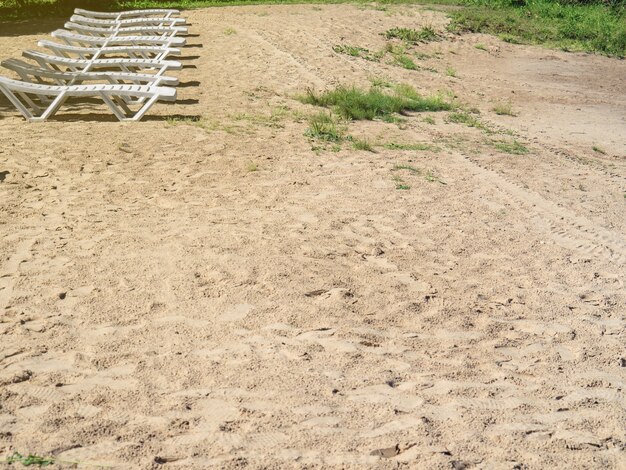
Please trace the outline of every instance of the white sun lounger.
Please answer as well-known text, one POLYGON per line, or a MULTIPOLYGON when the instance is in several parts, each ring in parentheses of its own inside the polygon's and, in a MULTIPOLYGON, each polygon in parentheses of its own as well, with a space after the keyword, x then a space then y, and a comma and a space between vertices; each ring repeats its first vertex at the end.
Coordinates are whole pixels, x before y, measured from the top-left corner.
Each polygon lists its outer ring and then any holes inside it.
POLYGON ((150 84, 154 86, 176 86, 179 82, 178 78, 161 75, 135 73, 120 71, 90 71, 86 72, 80 71, 76 72, 72 71, 67 71, 63 72, 54 70, 22 61, 18 59, 8 59, 1 62, 2 66, 17 73, 23 81, 28 82, 45 84, 44 79, 52 80, 57 85, 80 84, 86 81, 103 81, 112 84, 129 84, 126 82, 131 82, 131 84, 150 84))
POLYGON ((77 59, 50 55, 37 51, 27 51, 23 51, 23 56, 36 62, 42 67, 55 71, 65 71, 84 72, 104 69, 111 70, 111 69, 126 72, 137 72, 141 70, 150 70, 154 75, 159 76, 164 74, 169 70, 180 70, 182 66, 181 62, 165 60, 122 58, 98 59, 93 60, 77 59))
POLYGON ((186 42, 185 38, 174 37, 170 38, 163 38, 147 36, 124 36, 103 38, 77 34, 62 29, 51 32, 52 36, 65 42, 69 45, 77 45, 85 47, 99 47, 121 45, 130 45, 134 46, 147 45, 160 46, 165 48, 172 47, 183 46, 186 42))
MULTIPOLYGON (((110 84, 127 84, 161 86, 176 86, 180 82, 177 78, 160 75, 134 73, 119 71, 115 72, 111 71, 101 72, 96 71, 82 72, 62 72, 35 65, 16 59, 8 59, 1 62, 2 66, 17 73, 22 81, 26 82, 46 84, 51 84, 43 79, 51 80, 53 85, 79 85, 85 82, 96 82, 110 84)), ((123 96, 124 101, 129 105, 138 104, 145 101, 145 97, 135 101, 123 96)), ((39 98, 44 102, 50 102, 50 100, 43 97, 39 98)))
POLYGON ((167 18, 180 14, 180 11, 175 9, 155 9, 133 10, 114 12, 100 12, 76 8, 74 12, 75 14, 91 18, 102 19, 111 19, 115 20, 126 19, 137 17, 159 16, 167 18))
POLYGON ((28 83, 0 77, 0 89, 16 107, 24 117, 30 121, 43 121, 54 115, 60 106, 70 97, 101 97, 120 121, 139 121, 157 100, 170 101, 176 101, 176 88, 139 85, 82 85, 60 86, 28 83), (148 100, 136 111, 132 111, 122 98, 128 98, 135 100, 143 98, 148 100), (39 99, 43 97, 46 101, 51 96, 55 97, 51 103, 38 104, 32 99, 39 99))
POLYGON ((144 26, 148 25, 157 26, 177 26, 186 24, 186 18, 147 17, 141 17, 117 20, 113 19, 103 19, 91 18, 79 15, 73 15, 70 19, 70 21, 87 26, 102 27, 121 27, 144 26))
POLYGON ((51 41, 41 39, 38 43, 39 46, 49 49, 55 54, 59 56, 68 57, 75 55, 83 59, 89 59, 102 58, 113 55, 134 58, 139 58, 159 60, 165 59, 171 55, 180 55, 181 50, 177 48, 166 48, 155 46, 119 46, 91 47, 72 46, 51 41))
POLYGON ((106 37, 128 35, 146 35, 167 38, 173 37, 182 34, 186 34, 188 31, 186 27, 178 26, 147 26, 117 27, 101 27, 87 26, 72 22, 66 22, 64 26, 67 30, 75 31, 82 34, 99 37, 106 37))

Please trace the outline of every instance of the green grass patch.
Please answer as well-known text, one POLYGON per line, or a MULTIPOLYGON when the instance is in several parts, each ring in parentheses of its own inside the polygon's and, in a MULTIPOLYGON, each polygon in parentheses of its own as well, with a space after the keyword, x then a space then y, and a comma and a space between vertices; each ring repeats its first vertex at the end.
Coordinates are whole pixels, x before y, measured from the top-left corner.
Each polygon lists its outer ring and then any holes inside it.
POLYGON ((379 62, 385 52, 372 52, 365 48, 357 46, 353 46, 345 44, 333 46, 333 51, 338 53, 361 58, 370 61, 379 62))
POLYGON ((488 51, 487 46, 481 43, 477 43, 479 44, 475 44, 474 47, 479 50, 486 51, 488 51))
POLYGON ((601 148, 597 146, 592 146, 592 150, 597 153, 604 155, 606 155, 606 151, 601 148))
POLYGON ((501 102, 495 104, 492 109, 496 114, 501 115, 516 116, 512 109, 512 104, 509 102, 501 102))
POLYGON ((441 151, 439 147, 429 144, 422 143, 404 144, 396 143, 392 142, 383 145, 384 148, 391 150, 398 150, 421 151, 431 151, 436 152, 441 151))
POLYGON ((352 46, 344 44, 345 45, 337 45, 333 46, 333 51, 344 54, 356 57, 361 57, 361 53, 366 53, 370 52, 366 49, 358 46, 352 46))
POLYGON ((20 463, 24 466, 33 466, 44 467, 55 464, 56 462, 55 458, 51 457, 43 457, 31 454, 25 456, 16 451, 12 454, 4 461, 0 461, 0 463, 4 462, 10 465, 14 463, 20 463))
POLYGON ((337 121, 332 114, 325 112, 320 112, 309 117, 309 127, 304 134, 311 138, 327 142, 339 142, 343 140, 343 133, 338 126, 337 121))
POLYGON ((454 108, 453 104, 445 100, 442 95, 423 96, 409 85, 397 85, 391 91, 383 90, 378 87, 371 87, 368 91, 355 87, 348 87, 342 86, 320 93, 310 90, 303 96, 297 97, 301 102, 318 106, 330 108, 343 118, 350 120, 372 120, 378 118, 383 118, 397 113, 450 110, 454 108))
POLYGON ((393 64, 399 66, 408 70, 417 70, 418 68, 417 64, 406 54, 394 54, 393 57, 393 64))
POLYGON ((486 132, 490 132, 490 129, 476 117, 468 112, 464 111, 460 111, 449 114, 446 120, 448 122, 462 124, 466 125, 466 126, 480 129, 486 132))
POLYGON ((457 78, 457 73, 455 69, 451 67, 448 67, 446 70, 446 75, 450 77, 457 78))
POLYGON ((505 153, 517 155, 521 155, 528 154, 529 152, 528 148, 523 145, 514 139, 512 142, 504 141, 493 141, 492 143, 495 148, 505 153))
POLYGON ((388 42, 385 46, 382 53, 390 53, 393 59, 391 64, 399 66, 409 70, 416 70, 419 68, 412 59, 407 53, 407 49, 404 45, 388 42))
POLYGON ((374 77, 370 78, 370 83, 371 83, 373 87, 384 88, 392 88, 393 84, 387 80, 377 77, 374 77))
POLYGON ((511 43, 519 43, 542 44, 567 50, 597 52, 608 55, 622 57, 626 56, 626 4, 625 0, 589 1, 568 0, 564 1, 544 0, 458 0, 459 4, 471 5, 466 8, 448 12, 453 20, 449 29, 456 32, 477 32, 494 34, 511 43))
POLYGON ((205 122, 202 116, 173 116, 166 118, 166 123, 171 126, 182 125, 188 125, 203 128, 205 127, 205 122))
POLYGON ((376 152, 370 142, 366 139, 361 139, 353 137, 349 137, 348 140, 352 141, 352 147, 356 150, 368 151, 374 153, 376 152))
POLYGON ((419 30, 407 28, 393 28, 386 31, 383 35, 388 39, 399 39, 408 43, 412 44, 425 43, 442 39, 435 31, 433 28, 427 26, 419 30))
POLYGON ((433 183, 431 182, 436 182, 441 184, 446 185, 447 183, 441 179, 438 175, 431 170, 429 170, 424 176, 427 181, 433 183))
POLYGON ((401 164, 395 164, 391 171, 395 171, 406 170, 412 173, 416 174, 420 174, 421 170, 411 165, 401 164))

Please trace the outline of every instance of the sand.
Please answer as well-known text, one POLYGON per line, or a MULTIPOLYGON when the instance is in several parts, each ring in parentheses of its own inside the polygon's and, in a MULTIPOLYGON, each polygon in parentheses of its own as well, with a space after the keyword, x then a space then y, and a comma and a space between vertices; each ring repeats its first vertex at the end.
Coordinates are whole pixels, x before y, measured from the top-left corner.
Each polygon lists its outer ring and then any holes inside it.
MULTIPOLYGON (((415 61, 423 68, 415 71, 333 52, 334 44, 351 44, 378 51, 386 42, 380 34, 393 26, 446 28, 445 14, 417 7, 368 8, 301 5, 204 9, 184 13, 192 25, 177 104, 157 104, 143 123, 119 124, 97 101, 64 107, 54 121, 26 124, 4 98, 0 106, 0 457, 18 451, 122 469, 182 468, 626 468, 626 138, 626 62, 603 57, 508 44, 487 35, 452 36, 414 49, 434 56, 415 61), (306 135, 306 116, 318 110, 292 98, 310 87, 321 90, 343 84, 368 86, 372 77, 415 86, 421 92, 449 91, 469 107, 496 133, 449 122, 448 113, 412 114, 399 123, 351 122, 346 132, 375 144, 375 153, 311 141, 306 135), (521 156, 504 152, 490 142, 514 139, 530 150, 521 156), (491 110, 498 102, 510 102, 517 116, 498 115, 491 110), (431 150, 387 149, 384 144, 431 144, 431 150)), ((53 21, 1 30, 0 59, 17 56, 60 23, 53 21)))

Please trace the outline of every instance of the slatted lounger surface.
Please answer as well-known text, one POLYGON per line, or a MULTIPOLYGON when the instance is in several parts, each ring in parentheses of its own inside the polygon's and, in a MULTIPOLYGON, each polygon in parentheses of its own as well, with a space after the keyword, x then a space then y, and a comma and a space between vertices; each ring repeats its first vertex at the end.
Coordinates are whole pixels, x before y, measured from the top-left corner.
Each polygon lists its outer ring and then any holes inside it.
POLYGON ((36 51, 30 51, 26 50, 22 55, 26 58, 36 61, 41 67, 56 71, 71 71, 80 72, 91 71, 101 69, 112 69, 127 72, 135 72, 139 70, 150 70, 157 76, 165 74, 169 70, 178 70, 182 68, 182 63, 175 61, 144 59, 118 58, 89 60, 68 58, 51 55, 36 51))
MULTIPOLYGON (((21 61, 17 59, 7 59, 1 63, 2 66, 15 72, 19 75, 21 80, 25 82, 48 84, 45 80, 52 80, 54 85, 77 85, 87 82, 94 82, 110 84, 127 84, 161 86, 176 86, 180 82, 177 78, 160 75, 146 74, 126 72, 121 71, 115 72, 110 71, 102 72, 94 71, 82 72, 64 72, 53 70, 21 61)), ((123 97, 124 102, 129 105, 133 105, 140 104, 145 101, 145 97, 134 100, 127 97, 123 97)), ((47 97, 41 97, 42 103, 52 102, 47 97)))
POLYGON ((86 81, 103 81, 113 84, 125 84, 130 81, 133 84, 150 84, 154 86, 176 86, 179 82, 178 78, 161 75, 146 74, 126 72, 120 71, 116 72, 110 71, 100 72, 96 71, 82 72, 62 72, 50 69, 22 61, 18 59, 8 59, 1 62, 2 67, 15 71, 24 82, 43 83, 42 79, 46 79, 53 80, 57 85, 80 84, 86 81))
POLYGON ((113 26, 122 27, 127 27, 147 25, 160 26, 177 26, 186 24, 186 19, 184 18, 147 17, 132 18, 119 20, 111 19, 99 19, 86 17, 79 15, 73 15, 70 19, 72 22, 88 26, 101 27, 109 27, 113 26))
POLYGON ((27 83, 2 77, 0 77, 0 89, 28 121, 43 121, 54 115, 67 98, 74 97, 101 97, 120 121, 139 121, 157 100, 170 101, 176 101, 176 88, 134 85, 82 85, 60 86, 27 83), (147 101, 136 111, 132 111, 121 98, 129 98, 135 101, 144 97, 147 101), (51 103, 42 105, 34 102, 31 96, 48 99, 54 97, 51 103))
POLYGON ((75 14, 87 17, 101 19, 113 19, 117 20, 122 19, 126 19, 136 17, 140 17, 159 16, 167 18, 179 14, 181 11, 174 9, 155 9, 133 10, 114 12, 100 12, 76 8, 74 12, 75 14))
POLYGON ((168 38, 181 34, 186 34, 188 31, 186 27, 178 26, 147 26, 117 27, 101 27, 87 26, 72 22, 66 22, 64 26, 67 30, 71 30, 83 34, 91 36, 100 36, 105 37, 127 35, 149 35, 168 38))
POLYGON ((183 46, 186 42, 185 38, 174 37, 172 38, 163 38, 147 36, 126 36, 103 38, 77 34, 62 29, 51 32, 52 36, 65 42, 70 45, 91 46, 95 46, 100 47, 104 46, 125 45, 130 45, 134 46, 141 45, 152 45, 166 47, 172 47, 183 46))
POLYGON ((181 51, 177 48, 165 48, 157 46, 123 46, 93 47, 70 46, 66 44, 62 44, 46 40, 40 40, 37 45, 51 50, 54 54, 64 57, 70 57, 75 54, 82 59, 101 58, 112 55, 119 56, 125 56, 131 58, 139 58, 160 60, 165 59, 170 55, 180 55, 181 51))

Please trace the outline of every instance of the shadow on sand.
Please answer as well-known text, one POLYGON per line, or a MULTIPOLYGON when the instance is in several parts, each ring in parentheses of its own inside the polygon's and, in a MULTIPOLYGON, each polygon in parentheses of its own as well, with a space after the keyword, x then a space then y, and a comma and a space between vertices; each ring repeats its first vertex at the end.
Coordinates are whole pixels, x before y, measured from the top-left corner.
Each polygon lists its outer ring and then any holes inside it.
POLYGON ((13 22, 0 22, 0 37, 14 37, 28 35, 46 35, 57 29, 63 28, 64 24, 69 18, 54 17, 56 18, 39 18, 15 21, 13 22))

